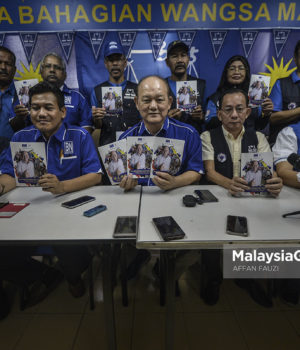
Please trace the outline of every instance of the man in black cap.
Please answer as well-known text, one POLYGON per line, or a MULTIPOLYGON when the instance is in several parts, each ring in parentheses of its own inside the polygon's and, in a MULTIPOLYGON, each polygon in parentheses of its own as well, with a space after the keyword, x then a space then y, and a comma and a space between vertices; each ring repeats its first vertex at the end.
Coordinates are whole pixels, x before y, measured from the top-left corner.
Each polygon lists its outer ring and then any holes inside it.
POLYGON ((167 54, 166 65, 170 68, 171 72, 171 76, 166 79, 169 85, 173 102, 171 108, 169 112, 169 116, 190 124, 194 126, 199 132, 201 132, 204 115, 202 108, 205 86, 205 80, 193 77, 187 74, 187 68, 189 64, 189 47, 183 42, 178 40, 172 42, 168 45, 167 54), (196 81, 196 92, 197 103, 196 107, 190 112, 184 111, 176 106, 176 89, 176 81, 196 81))
POLYGON ((93 90, 91 98, 92 112, 94 123, 96 128, 101 128, 100 146, 116 141, 119 135, 126 130, 140 121, 139 114, 135 106, 134 97, 136 96, 137 84, 126 80, 124 74, 127 64, 127 60, 125 56, 123 48, 116 41, 111 41, 104 47, 104 63, 109 75, 109 80, 97 85, 93 90), (107 113, 107 110, 103 104, 103 92, 105 87, 122 87, 122 108, 123 112, 107 113))

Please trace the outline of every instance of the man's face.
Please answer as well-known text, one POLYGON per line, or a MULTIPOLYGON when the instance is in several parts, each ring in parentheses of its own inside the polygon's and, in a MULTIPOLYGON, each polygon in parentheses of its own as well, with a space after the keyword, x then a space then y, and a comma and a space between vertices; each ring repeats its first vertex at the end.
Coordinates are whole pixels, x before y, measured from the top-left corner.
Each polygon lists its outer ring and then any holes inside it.
POLYGON ((230 84, 234 85, 238 85, 244 82, 246 75, 246 69, 243 63, 244 62, 237 60, 239 61, 236 61, 232 62, 228 68, 227 73, 227 79, 230 84))
POLYGON ((224 127, 228 132, 232 133, 236 133, 241 131, 244 123, 246 119, 249 115, 251 113, 251 109, 246 106, 246 100, 245 96, 241 93, 234 93, 232 94, 228 94, 223 97, 222 105, 220 110, 218 112, 218 117, 224 127))
POLYGON ((53 84, 59 88, 63 85, 66 78, 66 73, 63 68, 61 61, 56 57, 52 56, 48 56, 45 60, 43 65, 41 68, 41 75, 44 81, 46 81, 53 84))
POLYGON ((168 92, 166 84, 161 80, 155 77, 146 78, 140 85, 138 92, 138 97, 135 98, 136 106, 142 117, 147 128, 153 126, 156 128, 162 126, 170 108, 172 102, 172 98, 168 96, 168 92))
POLYGON ((142 146, 143 145, 139 144, 137 146, 137 154, 140 155, 142 154, 143 150, 142 146))
POLYGON ((169 154, 169 147, 168 146, 164 146, 163 151, 164 158, 165 156, 166 158, 169 154))
POLYGON ((13 58, 9 53, 2 51, 0 51, 0 87, 8 87, 11 83, 13 80, 15 74, 16 68, 13 62, 13 58))
POLYGON ((43 93, 32 96, 30 113, 32 122, 35 127, 42 132, 44 136, 48 139, 51 135, 55 134, 61 125, 62 121, 66 114, 66 110, 65 107, 59 108, 56 97, 52 92, 46 92, 48 93, 43 93))
POLYGON ((29 156, 28 152, 24 152, 24 162, 28 163, 29 161, 29 156))
POLYGON ((113 54, 106 57, 104 62, 107 70, 111 78, 115 80, 117 80, 124 76, 124 71, 127 65, 127 61, 123 54, 113 54))
POLYGON ((114 151, 112 151, 111 156, 112 159, 115 163, 118 159, 118 157, 116 152, 114 151))
POLYGON ((256 172, 258 171, 258 163, 259 162, 255 161, 253 163, 253 171, 256 172))
POLYGON ((179 48, 174 48, 169 54, 166 60, 166 63, 170 69, 172 74, 176 76, 181 76, 185 74, 186 73, 189 62, 189 57, 187 51, 182 48, 178 47, 179 48))

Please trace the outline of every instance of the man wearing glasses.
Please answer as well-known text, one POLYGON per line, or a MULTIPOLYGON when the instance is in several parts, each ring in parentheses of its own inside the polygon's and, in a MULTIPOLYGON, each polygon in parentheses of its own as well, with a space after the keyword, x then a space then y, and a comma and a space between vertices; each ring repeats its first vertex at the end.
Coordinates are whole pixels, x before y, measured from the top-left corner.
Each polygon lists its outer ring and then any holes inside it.
MULTIPOLYGON (((91 133, 93 129, 93 126, 91 110, 85 97, 79 92, 71 89, 64 83, 67 76, 65 63, 61 56, 53 52, 52 52, 45 55, 41 62, 40 72, 43 80, 57 87, 63 92, 65 105, 67 114, 66 113, 65 121, 70 125, 74 125, 82 127, 91 133)), ((28 108, 22 105, 17 105, 15 108, 16 115, 28 116, 29 113, 28 108)))
MULTIPOLYGON (((252 111, 248 106, 248 97, 245 91, 237 89, 232 89, 225 92, 221 97, 219 101, 219 109, 217 115, 222 124, 218 128, 207 131, 201 134, 202 144, 202 156, 207 178, 211 182, 221 186, 229 190, 230 193, 235 196, 251 188, 246 180, 241 177, 241 167, 240 163, 241 153, 261 152, 271 152, 270 147, 265 137, 262 133, 251 130, 245 130, 243 124, 252 111)), ((202 297, 207 304, 213 305, 218 301, 219 295, 219 287, 221 282, 220 259, 220 251, 212 250, 202 252, 207 278, 207 282, 205 287, 202 291, 202 297)), ((258 303, 269 308, 272 304, 258 283, 253 280, 247 280, 239 285, 246 289, 252 298, 258 303)), ((265 186, 268 192, 275 197, 280 193, 282 186, 282 180, 274 173, 272 178, 267 180, 265 186)))

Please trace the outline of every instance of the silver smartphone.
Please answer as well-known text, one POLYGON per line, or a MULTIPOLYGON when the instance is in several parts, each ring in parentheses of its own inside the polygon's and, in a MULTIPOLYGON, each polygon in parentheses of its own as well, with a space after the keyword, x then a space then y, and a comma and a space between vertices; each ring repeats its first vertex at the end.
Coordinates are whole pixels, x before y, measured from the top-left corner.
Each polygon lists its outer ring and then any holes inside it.
POLYGON ((137 232, 137 216, 118 216, 116 222, 113 235, 114 238, 136 238, 137 232))
POLYGON ((235 216, 229 215, 227 216, 226 233, 232 235, 236 235, 246 237, 249 235, 248 229, 247 218, 243 216, 235 216))
POLYGON ((71 209, 75 208, 79 206, 95 200, 95 197, 91 196, 85 195, 69 201, 67 201, 61 204, 61 206, 71 209))

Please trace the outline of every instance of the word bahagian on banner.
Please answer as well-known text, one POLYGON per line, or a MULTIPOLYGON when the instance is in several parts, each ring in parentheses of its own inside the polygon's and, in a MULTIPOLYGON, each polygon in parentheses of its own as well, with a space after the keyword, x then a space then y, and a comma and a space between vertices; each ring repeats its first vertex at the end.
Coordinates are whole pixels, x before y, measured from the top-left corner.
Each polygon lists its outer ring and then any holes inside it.
POLYGON ((82 1, 78 0, 58 0, 41 2, 37 0, 18 1, 17 7, 15 1, 5 2, 1 0, 0 5, 0 30, 4 32, 11 31, 41 31, 111 29, 146 29, 157 28, 165 29, 184 28, 197 29, 206 28, 266 28, 279 27, 294 28, 299 26, 300 20, 300 3, 295 1, 280 1, 276 0, 270 1, 249 0, 244 2, 239 0, 225 1, 196 1, 182 0, 166 1, 142 0, 138 1, 134 0, 123 1, 97 0, 82 1))

